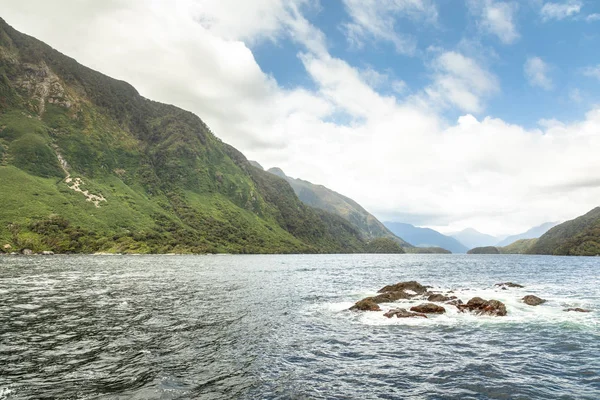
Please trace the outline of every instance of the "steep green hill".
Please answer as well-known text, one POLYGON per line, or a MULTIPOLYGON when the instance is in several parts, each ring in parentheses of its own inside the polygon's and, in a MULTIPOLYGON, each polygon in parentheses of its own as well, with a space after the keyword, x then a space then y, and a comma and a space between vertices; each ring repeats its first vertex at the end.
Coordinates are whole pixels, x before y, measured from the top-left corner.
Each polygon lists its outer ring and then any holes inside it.
POLYGON ((297 179, 289 177, 279 168, 270 168, 269 172, 284 179, 289 183, 300 200, 309 206, 324 210, 340 216, 349 222, 357 228, 364 239, 369 240, 380 238, 387 238, 392 239, 404 247, 413 247, 412 245, 394 234, 387 228, 376 218, 355 201, 322 185, 317 185, 301 179, 297 179))
POLYGON ((0 198, 0 248, 11 251, 27 248, 60 252, 230 252, 234 253, 315 252, 368 252, 368 243, 350 223, 332 214, 308 207, 298 199, 286 181, 251 166, 241 153, 220 141, 197 116, 179 108, 145 99, 129 84, 111 78, 83 66, 32 37, 19 33, 0 19, 0 198))
POLYGON ((575 219, 561 224, 551 229, 539 238, 537 242, 527 251, 532 254, 570 255, 587 256, 600 255, 600 207, 597 207, 586 214, 575 219))

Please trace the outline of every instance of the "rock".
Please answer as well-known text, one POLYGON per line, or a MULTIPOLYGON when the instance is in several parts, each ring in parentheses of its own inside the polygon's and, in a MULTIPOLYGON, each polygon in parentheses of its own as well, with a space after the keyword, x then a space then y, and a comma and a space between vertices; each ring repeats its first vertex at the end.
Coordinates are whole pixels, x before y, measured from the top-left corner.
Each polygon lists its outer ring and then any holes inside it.
POLYGON ((467 304, 458 305, 459 310, 464 311, 469 311, 479 315, 503 316, 507 315, 506 307, 503 303, 497 300, 485 300, 479 297, 474 297, 467 302, 467 304))
POLYGON ((4 250, 9 250, 13 247, 9 244, 5 244, 3 247, 4 250))
POLYGON ((40 254, 45 255, 54 255, 54 252, 50 251, 42 251, 42 253, 40 254))
POLYGON ((415 281, 409 281, 407 282, 400 282, 396 284, 392 285, 388 285, 379 290, 378 293, 398 292, 402 291, 406 292, 407 291, 412 291, 418 294, 423 294, 427 291, 426 287, 415 281))
POLYGON ((355 311, 381 311, 381 310, 378 304, 371 297, 367 297, 367 298, 361 300, 355 303, 350 309, 350 310, 355 311))
POLYGON ((442 294, 431 294, 427 299, 428 301, 433 302, 444 302, 456 299, 458 298, 455 296, 453 296, 449 297, 442 294))
POLYGON ((18 253, 16 252, 11 252, 10 255, 18 255, 18 253))
POLYGON ((502 283, 498 283, 494 285, 497 286, 504 287, 519 288, 524 288, 524 286, 522 285, 511 282, 506 282, 502 283))
POLYGON ((393 302, 402 299, 409 299, 413 296, 403 291, 397 291, 393 292, 389 292, 383 293, 373 297, 372 299, 377 303, 384 303, 393 302))
POLYGON ((521 299, 526 304, 530 305, 531 306, 536 306, 542 304, 546 302, 546 300, 545 300, 533 295, 527 295, 521 299))
POLYGON ((383 315, 387 317, 388 318, 393 318, 391 317, 395 316, 398 318, 402 318, 421 317, 426 318, 428 317, 424 314, 420 313, 410 312, 403 308, 398 308, 390 310, 383 315))
POLYGON ((426 303, 420 305, 411 307, 410 310, 411 311, 419 313, 428 314, 442 314, 446 312, 445 308, 441 306, 431 303, 426 303))
POLYGON ((459 299, 455 299, 455 300, 448 301, 446 304, 457 306, 462 305, 463 303, 463 301, 459 299))
POLYGON ((35 253, 30 249, 24 249, 23 251, 22 249, 22 254, 25 255, 32 255, 35 253))
POLYGON ((569 312, 578 312, 587 313, 591 312, 591 310, 579 308, 569 308, 562 311, 569 312))

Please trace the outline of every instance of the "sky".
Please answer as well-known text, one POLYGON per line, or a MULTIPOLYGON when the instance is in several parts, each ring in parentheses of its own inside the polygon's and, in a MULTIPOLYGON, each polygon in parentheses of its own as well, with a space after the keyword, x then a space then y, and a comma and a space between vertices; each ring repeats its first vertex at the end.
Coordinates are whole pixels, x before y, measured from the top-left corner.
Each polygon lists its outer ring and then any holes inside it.
POLYGON ((288 175, 324 185, 354 199, 381 220, 404 222, 450 232, 470 227, 494 235, 516 234, 544 222, 570 220, 600 204, 600 2, 593 0, 250 0, 58 0, 0 0, 0 16, 16 29, 40 39, 83 64, 135 86, 143 96, 190 110, 202 118, 215 134, 267 168, 278 166, 288 175))

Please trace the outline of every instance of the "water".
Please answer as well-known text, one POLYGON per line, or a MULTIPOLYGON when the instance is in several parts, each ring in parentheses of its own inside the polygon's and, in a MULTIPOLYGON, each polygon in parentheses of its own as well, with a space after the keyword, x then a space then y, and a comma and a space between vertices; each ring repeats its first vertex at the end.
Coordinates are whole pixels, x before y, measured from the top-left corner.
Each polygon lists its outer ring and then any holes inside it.
POLYGON ((600 259, 524 256, 386 255, 275 256, 98 256, 0 257, 0 399, 189 399, 358 399, 600 399, 600 259), (476 295, 506 302, 508 317, 480 317, 452 312, 427 319, 386 319, 382 312, 360 313, 345 311, 354 302, 389 283, 413 279, 444 290, 452 289, 464 301, 476 295), (517 300, 526 294, 535 294, 550 301, 538 307, 526 306, 517 300), (526 285, 525 289, 500 290, 492 284, 509 280, 526 285), (565 313, 564 307, 593 308, 594 313, 565 313))

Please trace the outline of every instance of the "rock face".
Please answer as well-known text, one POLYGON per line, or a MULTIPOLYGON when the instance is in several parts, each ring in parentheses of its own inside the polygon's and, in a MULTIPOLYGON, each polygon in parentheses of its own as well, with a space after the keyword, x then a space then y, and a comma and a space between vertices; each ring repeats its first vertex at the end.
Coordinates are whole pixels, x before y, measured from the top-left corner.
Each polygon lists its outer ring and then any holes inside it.
POLYGON ((531 306, 536 306, 544 303, 547 301, 544 299, 542 299, 534 295, 528 295, 524 297, 523 296, 522 301, 526 304, 527 304, 531 306))
POLYGON ((455 296, 451 296, 449 297, 442 294, 431 294, 427 299, 428 301, 433 302, 444 302, 457 299, 457 297, 455 296))
POLYGON ((410 312, 403 308, 397 308, 395 309, 390 310, 383 315, 388 318, 393 318, 391 317, 396 316, 398 318, 411 318, 418 317, 427 318, 427 316, 426 315, 422 313, 410 312))
POLYGON ((469 311, 478 315, 503 316, 507 315, 506 307, 503 303, 497 300, 485 300, 479 297, 474 297, 467 302, 467 304, 460 305, 456 306, 462 311, 469 311))
POLYGON ((566 312, 578 312, 587 313, 591 312, 591 310, 579 308, 569 308, 564 310, 566 312))
POLYGON ((378 304, 371 297, 367 297, 367 298, 361 300, 355 303, 350 309, 350 310, 355 311, 381 311, 381 310, 378 304))
POLYGON ((404 291, 412 291, 418 294, 423 294, 427 291, 426 287, 415 281, 409 281, 407 282, 400 282, 396 284, 392 285, 388 285, 379 290, 378 293, 384 293, 404 291))
POLYGON ((522 285, 511 282, 506 282, 502 283, 498 283, 494 285, 496 286, 501 287, 520 288, 524 288, 524 286, 522 285))
POLYGON ((410 308, 410 311, 426 314, 442 314, 446 312, 445 308, 441 306, 431 303, 427 303, 416 306, 410 308))

